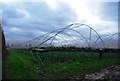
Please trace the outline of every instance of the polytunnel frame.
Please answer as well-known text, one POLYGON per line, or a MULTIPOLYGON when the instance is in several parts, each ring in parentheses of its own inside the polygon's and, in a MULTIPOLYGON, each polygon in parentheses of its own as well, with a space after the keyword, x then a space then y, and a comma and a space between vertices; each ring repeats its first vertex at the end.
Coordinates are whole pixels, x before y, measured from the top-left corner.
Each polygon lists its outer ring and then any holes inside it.
POLYGON ((57 37, 55 36, 60 36, 58 37, 62 38, 62 41, 63 39, 65 43, 68 43, 67 40, 66 40, 62 37, 59 35, 62 33, 68 35, 76 44, 77 46, 77 42, 76 41, 72 36, 65 32, 65 31, 69 31, 70 30, 79 34, 79 35, 83 38, 79 40, 85 40, 87 45, 89 46, 87 47, 90 47, 94 44, 99 40, 101 41, 102 47, 104 50, 105 46, 104 42, 102 38, 99 34, 98 34, 96 30, 95 30, 90 26, 85 24, 77 23, 72 23, 74 24, 70 24, 62 28, 58 29, 55 30, 49 33, 46 33, 41 36, 35 38, 29 41, 23 43, 22 45, 26 45, 27 46, 28 44, 28 48, 33 48, 35 47, 31 45, 36 45, 35 48, 37 46, 38 47, 45 43, 46 42, 50 40, 52 41, 48 44, 51 45, 52 44, 54 40, 57 40, 59 43, 59 40, 55 39, 57 37), (81 33, 75 30, 75 28, 77 28, 84 26, 88 28, 89 28, 90 33, 89 31, 89 37, 88 38, 86 37, 81 33), (95 37, 98 37, 96 41, 95 39, 95 41, 91 39, 91 35, 92 31, 98 36, 95 37), (94 41, 92 44, 91 46, 91 41, 94 41), (49 36, 52 34, 53 34, 53 36, 49 36), (41 41, 40 43, 38 42, 41 41), (36 44, 39 43, 38 45, 36 44), (41 40, 42 39, 44 40, 41 40))
MULTIPOLYGON (((98 37, 98 38, 94 43, 98 41, 100 39, 104 50, 105 46, 104 43, 101 37, 97 32, 97 31, 92 28, 91 26, 84 24, 79 23, 76 23, 68 25, 66 27, 59 29, 56 30, 49 33, 48 34, 44 39, 38 46, 40 46, 46 42, 50 40, 51 38, 52 40, 50 44, 49 45, 52 43, 56 36, 57 36, 61 33, 67 30, 68 30, 72 29, 71 30, 76 32, 80 34, 85 40, 90 48, 91 46, 91 32, 94 31, 98 37), (73 29, 75 28, 82 27, 80 26, 85 26, 89 28, 90 30, 90 34, 89 43, 87 40, 84 36, 85 35, 83 35, 79 32, 73 29), (47 37, 51 34, 54 32, 58 32, 56 33, 52 36, 48 38, 47 37), (75 27, 71 28, 71 25, 72 26, 75 25, 75 27), (46 38, 47 38, 47 39, 46 40, 46 38), (54 39, 52 39, 52 38, 53 38, 54 39)), ((71 35, 71 37, 72 37, 72 36, 71 35)))
MULTIPOLYGON (((67 34, 65 31, 67 31, 71 30, 77 33, 82 36, 85 41, 87 42, 89 47, 91 47, 91 41, 92 41, 91 37, 91 33, 92 31, 96 33, 94 34, 98 35, 95 37, 98 37, 97 40, 95 40, 93 44, 95 43, 100 39, 101 42, 104 50, 105 46, 105 44, 102 38, 102 34, 101 36, 97 33, 98 32, 91 27, 91 26, 84 24, 79 23, 76 23, 68 25, 66 27, 59 29, 53 31, 49 33, 47 33, 43 35, 33 39, 33 40, 28 41, 24 43, 24 45, 29 44, 30 44, 31 41, 33 45, 33 42, 35 44, 41 40, 42 38, 43 37, 44 37, 41 43, 38 45, 36 46, 39 46, 43 44, 49 40, 52 39, 51 43, 48 45, 52 45, 50 44, 55 42, 52 41, 56 40, 56 36, 59 36, 60 38, 60 33, 62 33, 67 34), (82 27, 80 26, 85 26, 89 28, 90 32, 89 36, 90 34, 90 39, 88 36, 87 40, 85 36, 84 38, 84 35, 79 32, 73 29, 75 28, 82 27), (54 33, 54 35, 50 37, 48 36, 51 34, 54 33), (71 28, 74 24, 76 26, 72 28, 71 28)), ((113 36, 117 34, 117 33, 114 34, 110 36, 111 35, 107 35, 112 38, 113 36)), ((37 57, 41 60, 40 56, 39 56, 37 52, 37 57)), ((67 42, 65 43, 68 43, 62 36, 61 38, 67 42)), ((70 36, 72 40, 72 36, 68 34, 68 37, 69 35, 69 38, 70 36)), ((34 58, 34 57, 33 53, 31 53, 32 57, 34 58)), ((34 48, 34 46, 32 47, 28 47, 30 48, 34 48)), ((42 64, 44 63, 42 62, 41 62, 42 64)), ((31 52, 32 52, 32 50, 30 51, 31 52)))

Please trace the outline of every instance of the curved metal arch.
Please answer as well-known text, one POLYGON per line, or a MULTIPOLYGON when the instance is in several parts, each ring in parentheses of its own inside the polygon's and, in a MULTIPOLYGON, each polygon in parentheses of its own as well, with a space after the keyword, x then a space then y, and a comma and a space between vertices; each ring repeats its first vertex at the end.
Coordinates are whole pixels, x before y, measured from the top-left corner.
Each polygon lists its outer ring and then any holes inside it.
POLYGON ((35 38, 35 40, 37 40, 37 41, 35 42, 35 45, 37 42, 43 38, 43 40, 42 41, 44 41, 46 38, 49 37, 49 35, 57 31, 57 30, 59 30, 58 28, 56 31, 55 30, 50 33, 47 33, 39 37, 35 38), (46 35, 46 36, 45 35, 46 35), (45 36, 45 37, 44 36, 45 36), (43 37, 44 37, 44 38, 43 37), (38 40, 37 39, 38 39, 38 40))
POLYGON ((64 43, 59 41, 58 39, 54 39, 58 41, 60 45, 64 45, 64 43))
POLYGON ((49 33, 44 34, 47 36, 45 37, 44 38, 42 41, 44 41, 48 36, 49 38, 49 35, 62 29, 57 29, 49 33))
POLYGON ((113 35, 112 33, 110 40, 114 37, 112 36, 114 36, 118 34, 119 36, 120 33, 114 33, 113 35))
POLYGON ((61 37, 64 42, 68 43, 63 37, 58 34, 57 36, 61 37))
POLYGON ((77 45, 78 44, 74 38, 70 35, 64 32, 61 32, 69 36, 70 38, 71 36, 71 38, 76 44, 77 45))
MULTIPOLYGON (((98 37, 95 41, 94 40, 92 45, 94 46, 99 39, 99 37, 97 36, 95 37, 98 37)), ((111 37, 110 35, 101 35, 101 38, 106 36, 111 37)), ((104 41, 104 46, 106 44, 104 41)))
MULTIPOLYGON (((29 41, 28 41, 24 43, 31 44, 29 43, 33 44, 31 45, 36 44, 41 40, 41 42, 38 46, 42 45, 43 44, 49 40, 51 40, 51 41, 50 45, 54 40, 55 39, 56 41, 55 37, 58 36, 59 36, 60 33, 65 33, 65 31, 66 31, 70 30, 75 32, 79 34, 81 37, 82 35, 82 37, 86 42, 89 47, 91 46, 91 41, 92 41, 91 37, 91 33, 90 32, 90 36, 87 40, 87 38, 85 36, 76 30, 74 29, 76 28, 80 28, 78 27, 84 26, 90 28, 90 31, 96 32, 95 33, 98 37, 97 41, 96 39, 94 43, 96 43, 100 38, 103 48, 105 48, 104 42, 102 38, 97 32, 97 31, 93 29, 93 28, 88 25, 79 23, 74 23, 72 24, 71 24, 59 29, 57 29, 49 33, 47 33, 41 36, 29 41), (54 34, 51 36, 49 35, 54 34), (89 43, 88 40, 89 39, 89 43)), ((68 35, 76 44, 77 46, 77 43, 75 39, 73 38, 72 37, 72 36, 66 33, 68 35)))
POLYGON ((97 31, 93 29, 93 28, 88 25, 83 24, 86 26, 90 27, 98 36, 102 43, 104 48, 105 48, 104 42, 101 37, 97 32, 97 31))
MULTIPOLYGON (((67 28, 69 28, 73 25, 78 25, 78 27, 83 26, 85 26, 91 29, 97 34, 103 45, 103 48, 105 48, 104 42, 103 41, 99 34, 98 34, 96 30, 95 30, 91 27, 89 25, 78 23, 73 23, 72 25, 67 28)), ((90 45, 89 44, 89 46, 90 46, 90 45)))
MULTIPOLYGON (((56 29, 59 30, 56 34, 49 38, 44 41, 40 44, 38 45, 41 45, 52 38, 57 35, 61 32, 62 32, 68 27, 72 26, 74 24, 71 24, 65 27, 66 28, 56 29)), ((52 31, 50 34, 53 32, 57 32, 56 31, 52 31)))
MULTIPOLYGON (((56 35, 59 36, 60 38, 62 38, 63 41, 65 41, 67 43, 67 41, 59 35, 56 35)), ((56 40, 60 43, 60 41, 58 41, 58 39, 54 38, 56 40)), ((49 43, 50 46, 52 43, 49 43)), ((62 42, 63 43, 63 42, 62 42)), ((64 44, 63 45, 64 45, 64 44)))
POLYGON ((35 40, 37 41, 32 43, 33 46, 33 44, 36 45, 36 43, 40 40, 46 35, 49 33, 47 33, 43 35, 34 39, 35 40))
MULTIPOLYGON (((71 24, 67 26, 65 28, 62 28, 62 29, 58 29, 57 31, 58 31, 55 35, 53 35, 52 37, 49 37, 48 39, 45 40, 43 40, 43 42, 40 45, 43 44, 45 42, 53 38, 54 41, 55 36, 57 36, 59 33, 64 32, 66 30, 70 29, 71 26, 73 26, 74 24, 71 24), (59 30, 59 31, 58 30, 59 30)), ((104 43, 101 37, 99 35, 93 28, 87 25, 84 24, 80 24, 80 23, 75 23, 75 25, 78 25, 74 27, 75 28, 79 27, 79 26, 82 26, 85 25, 85 26, 90 28, 90 31, 92 29, 98 35, 99 38, 98 38, 98 41, 100 39, 102 42, 105 49, 104 43)), ((80 33, 78 31, 74 30, 71 28, 71 30, 75 31, 76 32, 79 33, 85 40, 90 48, 90 44, 88 43, 87 39, 80 33)), ((53 31, 53 32, 56 32, 56 31, 53 31)), ((49 34, 50 35, 51 33, 49 34)), ((48 37, 48 36, 47 37, 48 37)), ((45 39, 45 38, 44 38, 45 39)))
MULTIPOLYGON (((60 45, 61 43, 58 39, 55 39, 60 45)), ((53 44, 55 44, 57 46, 54 42, 53 44)), ((49 44, 49 46, 50 46, 50 45, 49 44)))
POLYGON ((77 31, 73 29, 68 29, 71 30, 79 34, 80 35, 81 35, 88 45, 89 46, 90 46, 86 38, 87 37, 83 37, 85 36, 83 35, 77 31))
POLYGON ((71 30, 75 31, 76 32, 82 36, 84 38, 90 48, 90 45, 87 40, 84 36, 85 35, 83 35, 77 31, 72 29, 75 28, 76 28, 85 24, 75 23, 73 24, 71 24, 67 26, 64 28, 63 27, 64 31, 71 30), (73 26, 76 25, 78 25, 72 28, 69 27, 73 26))
POLYGON ((74 24, 70 24, 72 25, 66 26, 67 27, 62 29, 59 31, 53 36, 47 39, 40 44, 38 45, 41 45, 47 41, 53 38, 59 34, 60 33, 65 31, 65 29, 67 30, 71 30, 76 32, 84 38, 88 45, 90 48, 90 46, 87 40, 82 34, 75 30, 68 28, 74 24))
MULTIPOLYGON (((103 36, 107 36, 112 37, 109 35, 101 35, 101 39, 103 36)), ((97 38, 98 36, 97 40, 94 41, 95 44, 99 39, 98 35, 97 38)))
MULTIPOLYGON (((61 38, 63 38, 61 39, 67 43, 67 41, 58 34, 57 36, 59 36, 61 38)), ((51 40, 52 37, 54 36, 50 37, 51 40)), ((45 39, 45 41, 46 41, 46 40, 45 39)), ((44 42, 44 41, 43 40, 43 42, 44 42)), ((41 44, 40 43, 40 45, 41 45, 41 44)), ((39 45, 38 44, 38 46, 39 46, 39 45)))
POLYGON ((23 45, 27 45, 31 43, 29 42, 35 43, 32 41, 39 39, 41 39, 41 37, 45 36, 47 33, 43 35, 35 38, 31 40, 27 41, 23 43, 21 44, 23 45))
MULTIPOLYGON (((61 33, 63 33, 70 37, 76 44, 77 46, 77 43, 75 39, 70 35, 64 32, 61 33)), ((52 39, 52 40, 50 44, 51 44, 57 35, 52 39)), ((58 35, 59 35, 59 34, 58 33, 58 35)))

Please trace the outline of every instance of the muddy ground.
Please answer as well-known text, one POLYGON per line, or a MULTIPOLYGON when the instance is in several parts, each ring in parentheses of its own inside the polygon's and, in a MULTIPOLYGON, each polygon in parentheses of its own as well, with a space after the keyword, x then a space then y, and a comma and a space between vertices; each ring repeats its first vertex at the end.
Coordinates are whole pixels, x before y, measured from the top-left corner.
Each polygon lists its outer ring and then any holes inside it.
POLYGON ((90 74, 86 74, 84 78, 82 78, 82 79, 76 76, 77 77, 71 77, 69 81, 120 81, 120 65, 112 65, 112 66, 102 69, 96 72, 90 74))
POLYGON ((89 74, 85 76, 85 79, 112 79, 110 80, 115 79, 120 79, 120 65, 114 65, 112 66, 111 66, 100 71, 96 72, 92 74, 89 74))
POLYGON ((95 81, 98 80, 106 80, 113 81, 117 80, 120 81, 120 65, 115 65, 108 67, 104 69, 91 74, 86 74, 85 79, 91 79, 95 81))

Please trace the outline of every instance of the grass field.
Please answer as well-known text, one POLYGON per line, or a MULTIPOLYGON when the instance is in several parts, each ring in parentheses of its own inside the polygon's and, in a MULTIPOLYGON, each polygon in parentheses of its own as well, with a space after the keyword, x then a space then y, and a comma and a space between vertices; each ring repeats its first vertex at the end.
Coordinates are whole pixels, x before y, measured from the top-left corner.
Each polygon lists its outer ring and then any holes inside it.
POLYGON ((85 53, 77 52, 48 52, 39 54, 40 57, 44 58, 44 64, 41 64, 41 63, 37 57, 35 58, 38 60, 34 61, 29 51, 21 50, 9 49, 8 52, 8 54, 5 72, 6 76, 4 77, 7 79, 68 79, 68 78, 76 76, 82 78, 86 75, 85 74, 97 71, 97 70, 116 64, 120 64, 117 54, 115 53, 109 52, 111 53, 105 53, 102 60, 98 58, 98 53, 90 52, 83 52, 85 53))

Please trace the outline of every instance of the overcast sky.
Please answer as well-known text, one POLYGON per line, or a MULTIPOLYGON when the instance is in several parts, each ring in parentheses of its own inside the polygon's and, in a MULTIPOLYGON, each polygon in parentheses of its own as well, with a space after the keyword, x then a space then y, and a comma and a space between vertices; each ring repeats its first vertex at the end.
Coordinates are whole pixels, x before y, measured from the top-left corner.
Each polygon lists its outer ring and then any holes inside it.
MULTIPOLYGON (((78 22, 87 24, 88 25, 92 27, 100 34, 112 34, 118 32, 118 2, 110 2, 110 0, 107 0, 107 2, 100 2, 100 0, 97 2, 91 1, 93 2, 88 2, 88 0, 65 0, 61 1, 57 0, 34 0, 30 2, 30 0, 25 2, 21 0, 18 0, 18 2, 14 2, 17 0, 2 0, 2 3, 0 3, 0 17, 2 22, 3 28, 5 35, 7 41, 15 41, 13 42, 20 41, 26 41, 32 39, 41 35, 45 33, 50 32, 56 29, 61 28, 72 23, 78 22)), ((115 0, 113 1, 117 1, 119 0, 115 0)))

